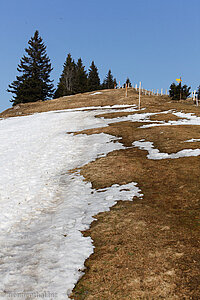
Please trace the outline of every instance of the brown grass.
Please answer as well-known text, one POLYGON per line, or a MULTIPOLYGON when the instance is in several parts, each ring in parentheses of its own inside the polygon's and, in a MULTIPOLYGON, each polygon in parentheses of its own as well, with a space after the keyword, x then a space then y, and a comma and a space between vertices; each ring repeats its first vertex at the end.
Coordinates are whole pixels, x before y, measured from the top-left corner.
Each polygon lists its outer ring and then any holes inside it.
MULTIPOLYGON (((45 101, 39 101, 31 103, 21 104, 15 106, 6 110, 0 114, 0 118, 4 118, 16 116, 20 116, 27 115, 40 112, 44 112, 58 110, 78 108, 83 107, 112 105, 119 104, 132 104, 132 100, 130 97, 124 98, 125 94, 124 90, 102 90, 102 94, 94 95, 89 95, 93 93, 78 94, 70 96, 67 96, 56 99, 45 101)), ((129 92, 136 98, 137 93, 134 91, 129 92)))
MULTIPOLYGON (((71 96, 67 96, 56 99, 45 101, 39 101, 31 103, 21 104, 15 106, 4 111, 0 114, 0 118, 4 118, 11 117, 27 115, 40 112, 44 112, 56 110, 70 109, 75 108, 83 107, 112 105, 131 104, 138 104, 138 92, 131 88, 128 91, 128 97, 125 97, 125 89, 111 90, 107 90, 99 91, 103 94, 94 95, 90 95, 91 93, 78 94, 71 96)), ((176 109, 176 106, 180 106, 186 110, 190 110, 192 102, 192 100, 183 101, 179 102, 174 101, 170 101, 167 96, 146 96, 142 95, 142 107, 147 107, 149 112, 159 112, 168 109, 176 109)), ((193 106, 193 112, 199 111, 199 109, 193 106)))
MULTIPOLYGON (((106 156, 88 164, 81 169, 81 173, 87 181, 91 181, 94 189, 104 188, 116 184, 125 184, 133 181, 138 183, 144 195, 142 200, 136 199, 132 202, 120 202, 112 208, 110 212, 101 213, 88 231, 83 234, 92 237, 95 247, 94 253, 86 262, 86 272, 75 288, 72 295, 74 299, 190 299, 200 299, 199 261, 200 263, 199 236, 200 221, 199 216, 199 177, 200 162, 199 158, 195 157, 154 161, 146 158, 147 152, 131 147, 133 142, 142 138, 152 142, 162 152, 172 153, 188 148, 196 149, 200 147, 200 143, 185 143, 186 139, 199 138, 199 126, 176 126, 156 127, 144 129, 139 128, 141 123, 122 122, 113 124, 105 128, 87 130, 81 133, 91 134, 104 132, 121 138, 121 142, 129 149, 112 152, 106 156)), ((159 111, 167 110, 171 108, 188 112, 195 111, 199 116, 199 111, 189 103, 173 103, 165 101, 159 111)), ((152 116, 152 120, 178 120, 172 114, 152 116)), ((152 112, 154 104, 157 112, 156 99, 148 99, 147 106, 151 107, 152 112)), ((111 117, 117 117, 127 113, 113 113, 111 117)))
POLYGON ((145 152, 134 148, 125 150, 116 151, 82 168, 81 174, 88 180, 92 182, 94 188, 104 188, 115 183, 121 184, 136 181, 144 194, 142 201, 136 199, 132 202, 120 202, 109 212, 98 214, 97 220, 85 234, 91 236, 94 241, 95 252, 86 262, 86 273, 77 285, 73 295, 74 299, 182 299, 194 299, 200 295, 198 274, 199 270, 199 193, 199 170, 200 164, 198 158, 185 158, 174 160, 151 161, 146 158, 145 152))

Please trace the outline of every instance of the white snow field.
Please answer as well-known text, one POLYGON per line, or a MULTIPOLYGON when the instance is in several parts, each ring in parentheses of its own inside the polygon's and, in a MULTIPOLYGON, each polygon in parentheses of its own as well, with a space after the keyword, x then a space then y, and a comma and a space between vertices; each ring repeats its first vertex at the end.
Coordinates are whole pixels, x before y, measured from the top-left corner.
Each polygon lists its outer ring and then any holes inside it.
MULTIPOLYGON (((92 189, 91 183, 86 182, 76 169, 110 152, 125 148, 118 139, 105 133, 89 135, 82 134, 76 135, 72 133, 86 129, 104 127, 111 123, 123 121, 142 122, 150 122, 148 117, 159 113, 137 113, 124 117, 111 119, 95 118, 95 115, 116 111, 138 112, 135 106, 117 105, 104 107, 83 107, 85 108, 35 114, 30 116, 19 117, 0 120, 0 203, 0 299, 15 299, 20 297, 24 299, 36 299, 40 298, 53 299, 67 299, 77 281, 84 272, 84 262, 93 251, 92 239, 83 237, 81 231, 86 230, 94 219, 93 216, 101 212, 106 211, 119 200, 132 200, 134 196, 142 197, 141 191, 134 182, 121 186, 117 185, 101 190, 92 189)), ((133 142, 133 146, 149 151, 149 158, 153 159, 174 158, 195 155, 200 155, 200 149, 173 154, 159 153, 159 149, 153 149, 153 143, 142 140, 133 142)), ((184 119, 174 122, 153 122, 145 126, 156 126, 193 124, 200 125, 200 118, 187 114, 173 113, 184 119)))

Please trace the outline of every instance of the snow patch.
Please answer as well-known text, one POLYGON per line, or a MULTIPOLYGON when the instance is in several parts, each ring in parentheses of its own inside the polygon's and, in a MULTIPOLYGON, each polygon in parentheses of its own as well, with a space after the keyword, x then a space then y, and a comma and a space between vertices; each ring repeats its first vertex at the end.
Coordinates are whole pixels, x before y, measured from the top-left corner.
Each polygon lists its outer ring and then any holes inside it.
POLYGON ((200 139, 189 139, 191 140, 187 140, 184 142, 200 142, 200 139))
POLYGON ((102 94, 102 92, 95 92, 89 95, 92 95, 90 96, 102 94))
POLYGON ((153 143, 148 141, 140 140, 141 141, 137 141, 133 142, 133 146, 139 148, 139 149, 148 151, 147 159, 148 158, 149 159, 155 160, 168 159, 175 159, 183 157, 187 157, 198 156, 200 155, 200 149, 186 149, 179 151, 180 152, 170 154, 161 152, 157 149, 155 149, 153 143))
POLYGON ((170 126, 187 125, 200 125, 200 117, 195 116, 193 113, 187 113, 177 112, 173 112, 173 116, 174 115, 182 119, 175 121, 173 121, 163 122, 155 124, 147 124, 140 127, 141 128, 147 128, 159 126, 170 126))

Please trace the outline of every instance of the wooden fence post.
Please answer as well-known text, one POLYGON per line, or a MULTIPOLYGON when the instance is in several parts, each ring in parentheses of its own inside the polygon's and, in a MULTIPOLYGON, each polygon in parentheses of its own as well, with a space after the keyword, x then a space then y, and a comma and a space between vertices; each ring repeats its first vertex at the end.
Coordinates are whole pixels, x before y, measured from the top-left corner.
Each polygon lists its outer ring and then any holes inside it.
POLYGON ((141 107, 141 81, 139 84, 139 111, 141 107))

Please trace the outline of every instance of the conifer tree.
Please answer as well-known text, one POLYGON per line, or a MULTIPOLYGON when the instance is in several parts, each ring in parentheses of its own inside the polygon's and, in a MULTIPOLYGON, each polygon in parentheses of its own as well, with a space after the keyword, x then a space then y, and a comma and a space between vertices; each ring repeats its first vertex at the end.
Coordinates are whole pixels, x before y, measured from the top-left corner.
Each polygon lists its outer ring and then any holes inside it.
POLYGON ((116 87, 118 86, 116 78, 114 78, 114 88, 118 88, 116 87))
POLYGON ((102 87, 104 89, 114 89, 114 83, 113 76, 111 72, 111 70, 109 70, 107 75, 106 76, 106 77, 103 82, 102 87))
POLYGON ((85 66, 83 66, 82 60, 83 59, 79 58, 77 63, 76 66, 75 76, 74 83, 74 93, 83 93, 87 91, 88 91, 88 81, 87 72, 85 70, 85 66))
POLYGON ((127 87, 132 87, 132 85, 129 78, 127 77, 125 85, 127 85, 127 87))
POLYGON ((14 94, 13 99, 9 100, 15 105, 19 103, 34 102, 40 100, 45 100, 53 96, 54 91, 52 82, 50 79, 50 74, 52 70, 50 60, 46 53, 46 47, 43 42, 42 38, 39 35, 39 33, 36 29, 34 36, 28 41, 29 47, 24 49, 28 56, 25 55, 21 58, 20 63, 18 66, 17 71, 23 75, 16 76, 16 80, 11 83, 7 91, 14 94))
POLYGON ((92 62, 89 70, 88 79, 88 91, 94 91, 100 89, 100 80, 97 67, 95 65, 93 60, 92 62))
POLYGON ((199 101, 200 99, 200 86, 198 86, 197 91, 197 95, 199 101))
POLYGON ((172 99, 173 100, 180 100, 180 99, 184 100, 188 98, 190 94, 190 91, 191 87, 189 87, 186 85, 182 86, 180 82, 177 86, 175 83, 172 83, 170 87, 169 94, 169 95, 172 99))
POLYGON ((74 85, 76 73, 76 65, 74 61, 74 59, 73 61, 70 53, 69 53, 63 66, 63 71, 59 80, 59 82, 55 93, 54 98, 58 98, 64 96, 74 94, 74 85))

